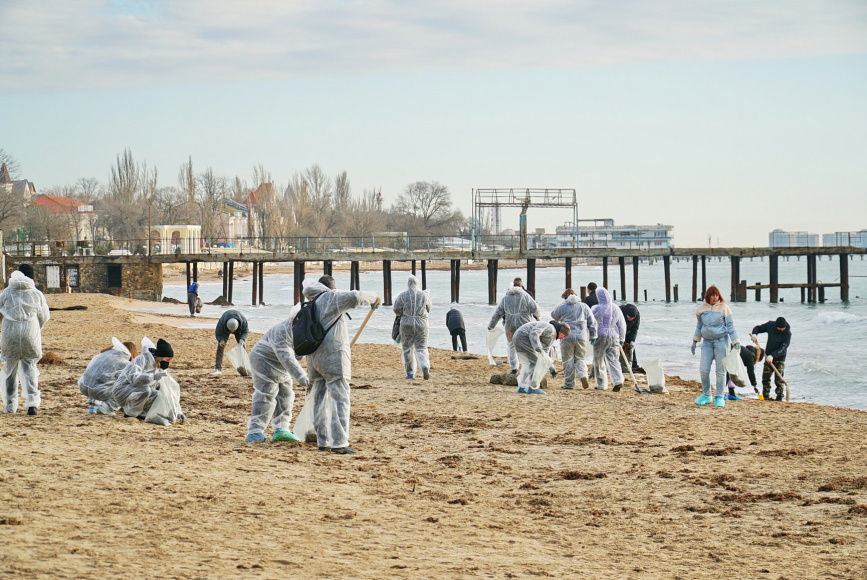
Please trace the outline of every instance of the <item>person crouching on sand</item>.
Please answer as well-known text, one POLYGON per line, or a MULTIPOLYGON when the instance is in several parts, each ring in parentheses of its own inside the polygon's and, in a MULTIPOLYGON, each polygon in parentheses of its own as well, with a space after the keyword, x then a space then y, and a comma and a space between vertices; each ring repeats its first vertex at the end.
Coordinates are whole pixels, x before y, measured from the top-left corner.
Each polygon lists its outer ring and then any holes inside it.
MULTIPOLYGON (((561 340, 570 334, 570 328, 567 324, 553 321, 549 323, 543 322, 529 322, 523 325, 516 330, 513 337, 513 343, 522 368, 518 378, 517 392, 528 394, 547 394, 539 386, 539 381, 534 376, 539 357, 548 351, 557 339, 561 340)), ((552 365, 548 370, 553 377, 557 374, 556 368, 552 365)))
POLYGON ((124 369, 115 382, 112 392, 115 401, 123 410, 124 416, 142 419, 150 408, 158 393, 159 388, 158 381, 164 377, 174 355, 171 345, 163 339, 159 339, 155 348, 144 348, 141 354, 133 359, 124 369))
POLYGON ((112 396, 115 381, 130 361, 138 355, 138 350, 135 344, 131 342, 121 342, 116 337, 112 337, 112 347, 103 350, 90 361, 78 383, 80 392, 88 398, 88 413, 113 414, 120 408, 112 396))
POLYGON ((695 404, 702 406, 709 405, 713 399, 715 407, 725 407, 726 371, 722 363, 729 350, 729 340, 733 349, 740 349, 740 342, 733 323, 733 313, 722 297, 718 288, 714 284, 706 289, 704 301, 696 311, 697 324, 695 329, 691 351, 694 356, 698 342, 702 342, 700 365, 700 372, 702 384, 702 394, 695 400, 695 404), (711 399, 710 369, 715 362, 716 386, 716 396, 711 399))

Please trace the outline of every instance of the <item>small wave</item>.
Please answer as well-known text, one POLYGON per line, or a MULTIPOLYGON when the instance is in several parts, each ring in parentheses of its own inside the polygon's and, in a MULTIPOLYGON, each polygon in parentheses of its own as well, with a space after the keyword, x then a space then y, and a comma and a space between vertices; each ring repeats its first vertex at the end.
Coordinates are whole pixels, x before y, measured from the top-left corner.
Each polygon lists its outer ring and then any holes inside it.
POLYGON ((867 321, 867 317, 860 316, 842 312, 823 312, 817 316, 816 321, 822 324, 837 324, 841 323, 845 324, 856 323, 862 323, 867 321))

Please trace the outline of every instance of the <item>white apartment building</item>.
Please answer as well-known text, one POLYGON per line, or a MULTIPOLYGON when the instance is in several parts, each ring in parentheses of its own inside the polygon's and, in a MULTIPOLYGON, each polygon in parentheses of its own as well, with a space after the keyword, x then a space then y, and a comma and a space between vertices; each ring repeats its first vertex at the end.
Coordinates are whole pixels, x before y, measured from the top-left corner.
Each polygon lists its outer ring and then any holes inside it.
MULTIPOLYGON (((616 225, 613 219, 598 219, 578 220, 578 248, 646 249, 656 249, 672 247, 673 233, 673 226, 661 224, 651 225, 616 225)), ((556 228, 555 247, 562 248, 573 247, 573 222, 568 222, 556 228)))
POLYGON ((858 248, 867 248, 867 230, 862 230, 858 231, 829 233, 823 235, 823 246, 829 247, 838 246, 850 246, 858 248))
POLYGON ((769 248, 776 248, 803 247, 816 247, 820 246, 818 234, 809 233, 804 231, 797 231, 789 232, 779 229, 775 229, 769 233, 769 248))

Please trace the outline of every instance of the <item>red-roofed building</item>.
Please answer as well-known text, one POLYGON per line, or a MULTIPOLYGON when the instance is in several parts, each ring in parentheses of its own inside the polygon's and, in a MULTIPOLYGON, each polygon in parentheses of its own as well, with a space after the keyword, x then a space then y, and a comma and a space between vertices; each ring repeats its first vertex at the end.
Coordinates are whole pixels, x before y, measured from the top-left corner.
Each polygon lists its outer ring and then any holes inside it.
POLYGON ((31 200, 31 204, 39 207, 52 216, 55 221, 60 220, 68 230, 67 235, 69 240, 75 243, 76 249, 80 247, 89 247, 92 236, 92 230, 94 214, 93 206, 67 197, 48 195, 39 195, 31 200))

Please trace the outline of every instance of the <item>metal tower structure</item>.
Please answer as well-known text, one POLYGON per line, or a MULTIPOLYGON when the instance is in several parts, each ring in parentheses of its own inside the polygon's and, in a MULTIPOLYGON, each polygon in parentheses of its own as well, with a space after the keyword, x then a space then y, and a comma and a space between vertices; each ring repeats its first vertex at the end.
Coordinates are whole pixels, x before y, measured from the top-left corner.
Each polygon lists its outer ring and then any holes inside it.
MULTIPOLYGON (((571 208, 573 229, 572 234, 572 247, 578 247, 578 224, 577 198, 576 189, 499 188, 493 189, 472 189, 472 202, 473 206, 472 223, 472 248, 477 251, 482 250, 481 233, 482 217, 485 210, 489 208, 498 214, 502 207, 515 207, 521 209, 521 214, 519 227, 521 236, 520 245, 523 252, 527 247, 527 239, 526 214, 529 207, 550 208, 571 208)), ((499 214, 495 220, 495 232, 499 233, 500 221, 499 214)))

